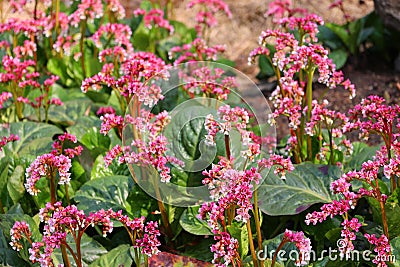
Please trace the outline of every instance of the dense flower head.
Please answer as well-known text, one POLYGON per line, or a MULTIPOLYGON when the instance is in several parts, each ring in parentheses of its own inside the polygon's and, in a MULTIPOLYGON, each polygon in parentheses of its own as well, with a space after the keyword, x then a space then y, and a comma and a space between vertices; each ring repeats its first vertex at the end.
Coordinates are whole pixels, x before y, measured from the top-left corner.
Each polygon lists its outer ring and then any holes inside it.
POLYGON ((166 66, 164 61, 153 54, 148 52, 136 52, 129 55, 127 59, 120 65, 121 77, 115 77, 110 73, 101 72, 91 77, 86 79, 82 82, 81 89, 83 92, 87 92, 90 88, 94 90, 100 90, 104 85, 115 90, 120 94, 128 101, 137 95, 139 101, 150 107, 156 105, 158 101, 163 99, 162 91, 160 87, 154 83, 150 84, 146 83, 150 78, 159 79, 168 79, 168 74, 166 71, 166 66))
POLYGON ((396 105, 386 105, 384 98, 374 95, 372 95, 360 101, 362 102, 349 111, 351 122, 348 127, 350 129, 360 129, 361 134, 364 138, 368 139, 370 133, 376 133, 382 136, 386 141, 393 138, 393 127, 397 125, 400 122, 398 120, 400 112, 400 106, 396 105))
POLYGON ((36 188, 36 183, 43 177, 49 177, 55 174, 56 170, 58 173, 60 178, 59 180, 59 184, 68 184, 70 180, 71 173, 69 171, 71 167, 71 159, 64 155, 45 154, 36 158, 26 170, 26 177, 27 179, 25 185, 26 190, 32 195, 36 195, 40 190, 36 188))
POLYGON ((16 57, 11 57, 7 55, 2 58, 2 65, 5 72, 0 73, 0 83, 7 83, 13 81, 17 83, 24 81, 30 80, 35 78, 40 75, 36 72, 31 72, 28 67, 35 66, 35 62, 33 60, 29 60, 21 61, 21 59, 16 57))
POLYGON ((219 54, 224 53, 226 49, 226 45, 219 45, 209 46, 203 38, 197 38, 190 43, 182 45, 183 46, 178 46, 171 48, 168 54, 170 59, 174 59, 174 65, 178 65, 185 62, 207 61, 210 60, 217 61, 219 54))
POLYGON ((13 52, 16 58, 32 57, 34 56, 34 52, 36 52, 37 48, 36 44, 34 42, 27 40, 25 40, 22 46, 17 46, 13 48, 13 52))
POLYGON ((356 236, 355 232, 359 232, 359 229, 362 225, 358 220, 357 218, 352 218, 351 220, 345 219, 342 223, 343 228, 341 231, 341 236, 342 240, 339 246, 338 247, 340 254, 340 258, 348 257, 353 249, 354 251, 354 246, 352 241, 356 240, 356 236))
POLYGON ((211 28, 217 25, 218 23, 215 16, 220 10, 224 13, 230 18, 233 16, 227 4, 222 0, 192 0, 188 3, 187 8, 192 8, 195 6, 201 6, 202 8, 196 15, 196 24, 195 28, 199 36, 201 36, 206 28, 211 28))
POLYGON ((268 10, 265 14, 266 17, 273 15, 274 19, 274 23, 275 22, 284 17, 291 17, 297 13, 302 14, 307 14, 307 9, 295 8, 291 6, 293 5, 291 0, 273 0, 275 1, 271 1, 268 5, 268 10))
POLYGON ((226 76, 224 70, 217 68, 212 69, 207 67, 201 67, 191 72, 189 76, 183 77, 184 83, 183 87, 188 93, 192 97, 205 94, 208 97, 214 98, 221 101, 227 99, 231 91, 238 87, 234 77, 226 76))
MULTIPOLYGON (((138 137, 133 140, 129 146, 122 147, 117 145, 108 152, 104 158, 106 166, 109 166, 114 159, 118 159, 119 164, 125 163, 130 164, 135 164, 154 167, 159 172, 162 182, 168 182, 171 178, 170 171, 170 167, 167 166, 168 163, 179 165, 184 165, 181 161, 171 156, 167 155, 167 138, 162 134, 163 130, 170 121, 170 117, 167 111, 164 111, 156 115, 152 114, 147 114, 150 116, 134 118, 128 116, 128 119, 124 122, 127 127, 132 127, 132 130, 137 133, 138 137)), ((109 116, 113 114, 105 114, 109 116)))
POLYGON ((88 21, 89 23, 93 23, 95 18, 96 19, 101 18, 103 15, 103 4, 101 0, 82 0, 79 4, 77 10, 70 15, 69 18, 70 23, 73 27, 77 27, 81 21, 88 21))
POLYGON ((265 168, 269 169, 273 166, 277 166, 276 167, 273 172, 277 175, 280 175, 281 179, 286 179, 286 173, 290 172, 294 170, 294 167, 290 159, 291 158, 285 158, 280 155, 273 154, 268 159, 264 158, 258 161, 258 166, 260 171, 265 168))
POLYGON ((371 261, 381 267, 385 267, 387 266, 386 262, 387 262, 393 257, 389 257, 391 256, 391 247, 388 239, 385 235, 381 235, 380 238, 373 234, 365 234, 364 236, 366 237, 369 243, 375 246, 374 250, 377 254, 375 258, 371 261))
POLYGON ((239 257, 238 252, 237 253, 239 246, 238 240, 230 236, 230 234, 226 232, 222 232, 219 234, 214 236, 214 240, 218 241, 216 242, 218 243, 211 245, 211 250, 214 254, 214 258, 212 262, 213 263, 217 265, 215 266, 222 267, 227 266, 231 264, 235 263, 235 259, 239 257))
MULTIPOLYGON (((95 33, 91 37, 97 47, 103 50, 110 47, 104 47, 102 41, 103 37, 108 46, 115 47, 123 47, 127 53, 133 53, 133 47, 130 41, 131 35, 132 37, 132 32, 129 26, 124 24, 112 23, 106 23, 108 24, 101 25, 95 33)), ((114 50, 114 54, 116 54, 115 52, 114 50)))
POLYGON ((24 221, 18 222, 20 221, 16 221, 10 231, 11 240, 10 244, 13 249, 17 251, 19 251, 23 248, 23 244, 21 242, 22 239, 25 238, 29 241, 32 236, 32 234, 28 224, 24 221))
POLYGON ((253 141, 251 141, 249 132, 246 129, 247 125, 249 122, 249 116, 248 112, 244 108, 236 107, 232 108, 228 105, 223 105, 218 110, 218 119, 215 119, 213 115, 209 114, 206 118, 205 123, 205 128, 207 131, 206 140, 209 145, 215 145, 215 136, 219 131, 225 135, 229 135, 229 132, 234 128, 238 130, 242 137, 243 145, 247 146, 253 141))
POLYGON ((160 234, 157 222, 150 221, 144 224, 145 218, 143 217, 130 219, 127 215, 123 215, 121 210, 116 212, 111 209, 106 210, 102 209, 98 211, 86 215, 83 210, 79 210, 75 205, 71 205, 63 207, 61 202, 57 202, 53 204, 47 203, 45 207, 40 210, 39 215, 40 221, 44 223, 44 230, 41 242, 32 242, 29 227, 25 222, 16 222, 10 232, 12 239, 11 245, 13 249, 18 250, 22 248, 21 239, 25 238, 30 242, 31 246, 29 249, 30 259, 32 263, 40 262, 40 266, 54 266, 53 255, 54 250, 62 245, 67 244, 67 234, 73 235, 77 245, 83 234, 89 227, 100 226, 104 237, 113 231, 114 220, 120 222, 128 228, 132 233, 134 237, 134 247, 140 249, 142 253, 150 256, 159 252, 158 247, 161 244, 157 238, 160 234))
POLYGON ((258 184, 261 177, 257 170, 253 167, 247 170, 240 171, 232 168, 232 162, 221 156, 221 161, 217 164, 213 164, 211 169, 203 171, 204 178, 203 183, 209 188, 211 197, 214 202, 207 202, 203 203, 199 211, 199 218, 204 220, 206 219, 214 234, 220 233, 220 225, 224 225, 225 211, 233 208, 234 212, 232 217, 239 222, 247 222, 250 218, 249 212, 252 208, 252 200, 254 185, 258 184))
POLYGON ((283 18, 278 21, 279 24, 285 27, 287 27, 291 30, 298 30, 303 34, 308 34, 312 41, 316 42, 317 40, 316 35, 318 32, 318 26, 324 24, 324 22, 321 17, 318 16, 314 14, 309 14, 302 17, 289 17, 283 18))
POLYGON ((143 17, 144 24, 148 29, 152 29, 154 27, 164 28, 164 29, 168 30, 170 34, 174 34, 174 27, 170 24, 168 20, 164 18, 164 11, 160 9, 151 9, 150 11, 146 12, 146 11, 142 9, 138 9, 133 12, 134 16, 137 16, 142 15, 143 17))
POLYGON ((311 243, 310 239, 305 237, 303 232, 295 232, 290 230, 286 230, 284 234, 284 240, 286 240, 295 244, 299 251, 299 257, 296 261, 296 266, 300 266, 307 265, 307 257, 309 257, 311 250, 311 243))

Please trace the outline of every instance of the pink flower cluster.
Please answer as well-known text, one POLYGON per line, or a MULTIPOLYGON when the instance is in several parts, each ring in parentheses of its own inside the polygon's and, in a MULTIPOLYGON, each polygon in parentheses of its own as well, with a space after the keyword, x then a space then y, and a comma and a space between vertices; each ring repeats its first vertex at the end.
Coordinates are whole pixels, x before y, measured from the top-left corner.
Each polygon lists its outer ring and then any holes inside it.
POLYGON ((289 18, 293 16, 297 13, 302 14, 306 14, 308 10, 299 8, 293 8, 292 5, 293 5, 291 0, 273 0, 275 1, 271 1, 268 5, 268 10, 265 14, 266 17, 273 15, 274 19, 274 23, 275 22, 284 17, 289 17, 289 18))
POLYGON ((215 145, 215 138, 218 132, 220 132, 228 136, 233 127, 238 130, 242 137, 243 145, 248 145, 253 142, 250 138, 250 132, 246 130, 247 125, 249 122, 249 116, 247 111, 243 108, 238 107, 232 108, 228 105, 224 105, 219 108, 218 111, 219 120, 216 120, 212 114, 207 115, 205 122, 205 128, 207 131, 206 140, 209 145, 215 145))
POLYGON ((381 237, 376 237, 376 235, 370 234, 363 235, 367 238, 368 242, 375 246, 374 250, 377 254, 375 258, 371 261, 381 267, 385 267, 387 266, 386 262, 390 260, 389 259, 393 258, 391 254, 391 247, 388 238, 384 235, 379 236, 381 237))
POLYGON ((235 263, 235 258, 236 260, 239 256, 238 251, 239 246, 238 241, 234 238, 231 237, 229 233, 225 232, 221 232, 220 234, 216 235, 214 235, 214 240, 218 241, 217 242, 216 244, 211 245, 211 250, 214 254, 214 258, 212 262, 217 266, 220 267, 224 267, 229 265, 229 263, 235 263))
POLYGON ((260 171, 265 168, 266 168, 270 169, 273 165, 277 167, 273 170, 276 175, 280 175, 281 179, 285 180, 286 178, 286 173, 290 172, 294 170, 294 167, 292 163, 289 158, 285 158, 279 155, 273 154, 267 159, 264 158, 258 161, 258 165, 259 171, 260 171))
MULTIPOLYGON (((130 39, 132 35, 132 31, 128 25, 115 23, 108 23, 104 25, 101 25, 97 31, 90 37, 94 42, 97 47, 102 49, 106 49, 109 47, 103 47, 102 40, 102 36, 106 40, 107 44, 113 48, 109 48, 116 54, 120 53, 116 53, 118 48, 123 50, 121 51, 125 51, 125 54, 129 54, 133 52, 133 47, 131 43, 130 39)), ((100 59, 105 55, 99 55, 100 59)))
POLYGON ((83 148, 79 146, 72 148, 63 149, 63 145, 66 140, 76 143, 77 141, 75 136, 67 133, 63 133, 65 134, 59 136, 57 140, 53 143, 53 149, 54 149, 51 153, 42 155, 36 158, 26 170, 26 179, 25 187, 28 193, 32 195, 36 195, 41 191, 36 187, 36 183, 43 177, 49 178, 51 177, 55 178, 56 173, 58 172, 59 178, 58 184, 68 184, 70 181, 70 177, 71 173, 69 171, 72 166, 71 159, 81 154, 83 148))
POLYGON ((155 27, 163 28, 168 30, 170 34, 174 34, 174 27, 170 24, 168 20, 164 19, 164 11, 160 9, 151 9, 150 11, 146 12, 145 10, 141 9, 136 9, 133 13, 135 17, 136 16, 142 15, 143 17, 144 24, 148 29, 152 29, 155 25, 155 27))
POLYGON ((220 101, 226 100, 231 91, 237 88, 236 81, 234 77, 226 76, 224 78, 225 71, 219 68, 214 68, 202 67, 192 71, 189 76, 183 77, 184 83, 183 87, 190 97, 194 97, 200 95, 204 95, 207 97, 214 98, 220 101))
POLYGON ((12 240, 10 244, 16 250, 22 249, 21 239, 26 238, 32 246, 29 249, 30 259, 32 263, 40 263, 40 266, 54 266, 52 255, 55 249, 58 249, 62 245, 66 246, 73 255, 75 260, 81 260, 75 254, 67 242, 67 235, 71 234, 78 245, 84 232, 91 226, 101 225, 104 237, 113 230, 113 221, 119 221, 129 230, 134 238, 134 247, 140 249, 142 253, 150 256, 159 252, 158 247, 160 243, 157 238, 160 234, 157 223, 151 221, 144 225, 145 217, 131 219, 127 216, 122 214, 122 211, 115 212, 111 210, 101 210, 86 215, 74 205, 63 207, 60 202, 53 204, 47 203, 45 208, 42 208, 39 213, 40 220, 45 223, 43 236, 41 242, 34 242, 31 240, 32 234, 29 228, 29 225, 24 222, 15 222, 10 232, 12 240))
POLYGON ((96 19, 101 18, 103 15, 103 4, 101 0, 82 0, 78 6, 77 10, 76 10, 70 15, 69 15, 68 19, 70 23, 73 27, 78 27, 79 23, 82 21, 86 21, 90 23, 93 23, 95 18, 96 19))
POLYGON ((295 244, 299 251, 299 257, 296 261, 296 266, 300 266, 307 265, 307 259, 310 255, 311 249, 311 244, 310 239, 305 237, 303 232, 295 232, 290 230, 286 230, 284 234, 283 240, 286 240, 295 244))
POLYGON ((151 53, 145 52, 135 52, 137 53, 130 54, 128 59, 122 64, 120 69, 122 76, 118 78, 113 76, 111 73, 101 72, 92 77, 86 79, 82 82, 81 89, 83 92, 87 92, 91 88, 95 90, 100 90, 104 84, 105 85, 115 90, 125 98, 127 103, 131 100, 133 96, 137 96, 139 101, 150 107, 154 106, 159 100, 163 99, 161 88, 155 84, 146 85, 146 81, 155 76, 158 78, 167 78, 167 74, 165 71, 166 67, 164 61, 151 53))
POLYGON ((236 221, 243 222, 247 222, 250 218, 249 212, 252 208, 253 184, 257 184, 261 176, 254 167, 248 170, 240 171, 231 168, 231 162, 222 157, 218 164, 213 164, 212 169, 203 171, 204 178, 202 183, 209 187, 213 202, 205 202, 200 208, 198 217, 203 220, 207 220, 208 225, 210 226, 214 235, 214 239, 218 242, 212 246, 211 250, 214 254, 214 258, 213 262, 219 266, 225 266, 230 263, 234 263, 238 255, 238 241, 230 236, 226 231, 226 212, 233 209, 234 213, 232 215, 236 221))
POLYGON ((168 54, 170 60, 174 59, 174 65, 178 65, 182 63, 187 62, 207 61, 212 60, 216 61, 219 54, 225 52, 227 46, 223 45, 208 46, 205 40, 201 38, 197 38, 190 43, 182 45, 183 46, 178 46, 171 48, 168 54))
POLYGON ((250 218, 249 210, 253 207, 251 202, 253 191, 253 184, 257 184, 261 178, 260 174, 253 168, 243 171, 239 171, 231 168, 225 165, 228 162, 221 160, 219 164, 214 164, 210 171, 203 171, 204 178, 203 180, 203 184, 207 185, 210 190, 211 197, 215 202, 216 207, 210 207, 208 203, 202 205, 200 212, 202 219, 206 219, 206 214, 209 213, 210 220, 208 222, 209 226, 218 233, 219 229, 218 218, 222 218, 225 211, 227 208, 234 206, 236 215, 235 220, 242 222, 247 222, 250 218))
POLYGON ((196 14, 196 20, 197 24, 196 24, 195 28, 199 36, 201 36, 205 29, 214 27, 218 24, 215 16, 218 12, 222 11, 224 13, 230 18, 233 16, 227 4, 222 0, 192 0, 188 3, 187 8, 192 8, 197 5, 202 7, 202 10, 196 14))
POLYGON ((342 223, 343 228, 341 232, 342 241, 340 246, 338 248, 340 253, 340 257, 342 258, 346 255, 347 258, 354 249, 354 246, 352 241, 356 240, 356 236, 355 232, 359 232, 359 229, 362 225, 358 220, 357 218, 353 218, 350 220, 345 219, 342 223))
POLYGON ((370 133, 375 133, 380 135, 384 139, 385 143, 394 141, 396 136, 393 136, 393 132, 395 125, 400 130, 399 118, 400 112, 400 106, 396 104, 397 105, 386 105, 385 100, 381 97, 372 95, 362 100, 360 104, 356 105, 354 108, 349 111, 349 116, 352 121, 348 126, 349 130, 352 129, 356 129, 360 130, 362 138, 368 139, 370 133))
POLYGON ((11 240, 10 244, 13 249, 17 251, 20 251, 23 247, 22 241, 21 243, 22 238, 26 238, 29 241, 32 236, 32 234, 28 224, 24 221, 18 222, 20 221, 16 221, 10 231, 11 240))
POLYGON ((114 159, 118 158, 118 163, 136 164, 146 166, 152 166, 159 172, 162 182, 169 182, 171 178, 170 169, 167 165, 169 163, 180 165, 184 164, 177 159, 166 154, 167 150, 167 139, 162 133, 165 126, 169 123, 170 119, 168 112, 164 111, 154 116, 148 112, 148 117, 142 117, 134 118, 130 117, 127 121, 127 127, 132 127, 132 130, 137 133, 137 138, 132 141, 131 145, 122 147, 117 145, 108 152, 104 158, 105 164, 108 167, 114 159))
POLYGON ((10 134, 10 136, 9 137, 3 136, 0 140, 0 151, 2 151, 2 147, 4 147, 7 143, 14 142, 19 140, 19 136, 18 135, 10 134))

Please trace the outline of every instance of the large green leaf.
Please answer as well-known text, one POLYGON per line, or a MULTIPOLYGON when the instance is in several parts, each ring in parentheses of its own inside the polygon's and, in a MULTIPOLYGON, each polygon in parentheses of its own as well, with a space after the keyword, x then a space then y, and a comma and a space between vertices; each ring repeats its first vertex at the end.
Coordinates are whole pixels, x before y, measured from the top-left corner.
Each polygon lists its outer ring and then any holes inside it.
POLYGON ((7 187, 9 195, 13 201, 15 203, 19 203, 17 202, 21 199, 25 192, 24 181, 24 168, 20 165, 18 165, 14 170, 14 171, 8 180, 7 187))
POLYGON ((125 244, 126 245, 121 245, 113 249, 107 253, 103 255, 95 261, 88 266, 93 267, 104 267, 125 266, 131 266, 133 262, 132 254, 131 253, 131 248, 133 248, 129 245, 125 244))
POLYGON ((70 101, 64 102, 64 105, 60 106, 51 106, 49 109, 49 114, 48 116, 50 121, 68 126, 74 125, 77 120, 85 115, 89 111, 90 107, 90 100, 74 100, 70 101))
POLYGON ((195 100, 191 100, 184 103, 171 113, 171 121, 164 133, 169 142, 169 153, 184 162, 185 168, 194 171, 200 171, 200 169, 204 169, 213 161, 216 154, 216 150, 215 147, 208 146, 203 142, 207 133, 204 127, 205 116, 209 114, 215 114, 214 110, 201 104, 195 100))
POLYGON ((126 201, 134 184, 131 178, 124 176, 108 176, 106 177, 98 178, 85 183, 75 195, 74 199, 78 202, 78 207, 87 212, 94 212, 103 209, 109 209, 111 208, 115 211, 122 210, 128 212, 132 212, 130 204, 126 201))
POLYGON ((259 205, 262 211, 269 215, 275 216, 282 215, 290 215, 297 214, 305 210, 314 204, 331 202, 332 198, 329 187, 332 181, 340 176, 340 172, 337 167, 311 164, 306 163, 296 166, 295 170, 287 174, 285 181, 273 173, 273 169, 271 169, 263 183, 258 189, 259 195, 259 205))
POLYGON ((184 230, 192 234, 197 235, 212 235, 212 233, 210 228, 205 221, 199 220, 196 216, 198 213, 199 207, 191 207, 186 210, 183 213, 179 220, 180 224, 184 230))
POLYGON ((15 123, 11 123, 8 128, 2 127, 0 130, 0 136, 9 136, 11 133, 19 136, 20 140, 12 143, 7 144, 4 148, 5 152, 10 151, 15 155, 21 156, 28 155, 34 157, 38 156, 42 154, 47 153, 51 150, 52 138, 55 134, 59 134, 63 132, 58 128, 52 125, 42 123, 26 122, 17 122, 15 123))

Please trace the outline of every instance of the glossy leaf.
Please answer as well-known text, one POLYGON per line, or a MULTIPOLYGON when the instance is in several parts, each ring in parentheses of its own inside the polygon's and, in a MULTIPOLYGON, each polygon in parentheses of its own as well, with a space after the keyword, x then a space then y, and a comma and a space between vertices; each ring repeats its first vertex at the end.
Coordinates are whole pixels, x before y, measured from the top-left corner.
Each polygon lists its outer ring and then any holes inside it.
POLYGON ((131 266, 133 262, 133 259, 131 253, 131 249, 133 249, 134 248, 129 245, 120 245, 102 256, 89 265, 89 267, 104 267, 125 266, 131 266))
POLYGON ((332 199, 330 191, 330 185, 332 181, 340 176, 340 170, 336 167, 331 167, 306 163, 306 164, 297 165, 294 171, 286 175, 286 180, 282 180, 279 176, 275 175, 271 169, 262 185, 258 188, 259 196, 259 205, 261 210, 267 214, 272 216, 297 214, 305 210, 314 204, 331 202, 332 199))
POLYGON ((58 128, 54 126, 49 124, 29 122, 17 122, 15 123, 11 123, 8 128, 2 127, 0 130, 0 136, 9 136, 11 133, 19 136, 20 140, 12 143, 7 144, 4 148, 4 150, 9 150, 15 155, 21 156, 26 155, 33 157, 35 157, 45 153, 47 153, 51 150, 52 138, 55 134, 59 134, 63 132, 58 128))
POLYGON ((196 216, 198 213, 199 207, 191 207, 186 210, 185 210, 180 218, 180 224, 184 230, 192 234, 197 235, 212 235, 212 232, 206 221, 199 220, 196 216))
POLYGON ((131 178, 124 176, 108 176, 92 180, 84 184, 76 193, 74 198, 78 203, 78 207, 86 212, 94 212, 103 209, 109 209, 111 208, 115 211, 122 210, 127 212, 131 212, 131 206, 126 200, 133 186, 133 182, 131 178))

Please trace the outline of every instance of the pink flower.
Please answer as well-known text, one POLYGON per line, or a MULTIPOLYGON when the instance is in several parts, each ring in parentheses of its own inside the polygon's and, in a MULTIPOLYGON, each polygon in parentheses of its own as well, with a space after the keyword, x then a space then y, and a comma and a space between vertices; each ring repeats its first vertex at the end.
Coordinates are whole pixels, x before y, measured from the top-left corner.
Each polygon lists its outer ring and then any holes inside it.
POLYGON ((224 13, 230 18, 233 16, 227 4, 222 0, 192 0, 188 3, 187 8, 192 8, 197 5, 202 7, 202 10, 196 14, 196 24, 195 28, 199 36, 201 36, 204 30, 208 28, 212 28, 218 24, 215 16, 220 10, 224 13))
POLYGON ((0 151, 2 151, 2 147, 4 147, 7 143, 14 142, 19 140, 19 136, 18 135, 10 134, 10 136, 9 137, 5 137, 5 136, 0 139, 0 151))
POLYGON ((297 232, 291 231, 286 229, 285 233, 283 238, 295 244, 299 251, 300 252, 299 257, 296 261, 296 266, 300 266, 307 265, 308 257, 310 256, 311 248, 311 243, 309 238, 305 238, 304 233, 302 232, 297 232))
POLYGON ((221 232, 220 234, 216 235, 214 235, 214 240, 218 241, 217 242, 216 244, 211 245, 211 250, 214 254, 214 258, 212 262, 213 263, 220 267, 227 266, 230 264, 234 264, 236 259, 239 257, 238 252, 239 245, 238 241, 234 238, 231 237, 229 233, 225 232, 221 232))
POLYGON ((20 221, 16 221, 10 231, 11 240, 10 244, 14 250, 19 251, 23 248, 23 243, 22 245, 21 241, 23 237, 29 241, 32 236, 32 234, 28 224, 24 221, 18 222, 20 221))
POLYGON ((379 266, 385 267, 387 266, 386 262, 391 258, 391 249, 390 244, 388 239, 385 235, 381 235, 378 239, 375 235, 369 234, 368 234, 363 235, 367 238, 368 242, 375 246, 374 250, 377 254, 375 258, 371 261, 379 266))
POLYGON ((143 19, 144 23, 145 26, 150 29, 154 26, 161 28, 164 28, 168 30, 170 34, 174 34, 174 27, 170 24, 168 20, 164 19, 164 11, 160 9, 151 9, 150 11, 146 12, 146 11, 142 9, 138 9, 134 11, 134 15, 136 16, 143 15, 143 19))

